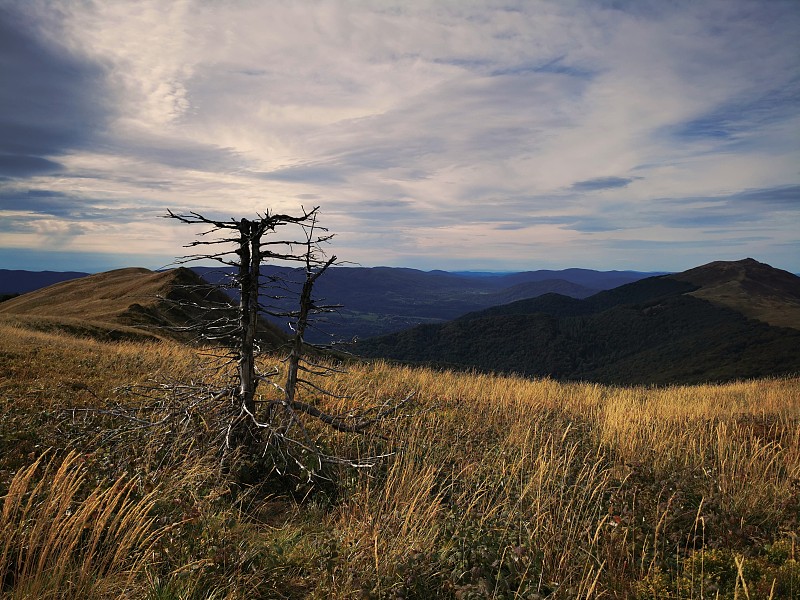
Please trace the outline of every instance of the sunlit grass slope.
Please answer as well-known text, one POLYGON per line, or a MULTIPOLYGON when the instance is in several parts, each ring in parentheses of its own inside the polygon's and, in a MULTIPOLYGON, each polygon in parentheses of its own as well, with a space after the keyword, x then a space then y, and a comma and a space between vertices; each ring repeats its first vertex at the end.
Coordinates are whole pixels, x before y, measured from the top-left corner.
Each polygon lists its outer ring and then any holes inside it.
MULTIPOLYGON (((150 341, 164 338, 193 341, 197 335, 195 331, 187 331, 188 327, 235 314, 235 308, 224 308, 232 301, 221 289, 211 286, 190 269, 182 268, 154 272, 143 268, 124 268, 70 280, 39 289, 0 303, 0 315, 28 328, 34 328, 43 331, 60 331, 80 336, 90 336, 103 339, 150 341)), ((270 347, 276 347, 285 342, 285 336, 263 321, 258 331, 260 336, 270 347)))
POLYGON ((130 428, 105 412, 138 399, 119 388, 140 383, 163 384, 200 378, 202 355, 176 343, 103 342, 29 330, 0 321, 0 575, 3 598, 776 598, 800 598, 800 522, 800 379, 783 379, 669 388, 617 387, 391 367, 384 364, 356 365, 324 384, 350 397, 326 408, 336 411, 415 391, 415 404, 363 438, 311 429, 328 451, 352 457, 395 453, 371 469, 330 468, 324 472, 331 480, 318 494, 301 480, 293 491, 270 483, 234 492, 222 479, 208 419, 192 410, 161 428, 130 428), (62 410, 95 407, 98 413, 62 410))

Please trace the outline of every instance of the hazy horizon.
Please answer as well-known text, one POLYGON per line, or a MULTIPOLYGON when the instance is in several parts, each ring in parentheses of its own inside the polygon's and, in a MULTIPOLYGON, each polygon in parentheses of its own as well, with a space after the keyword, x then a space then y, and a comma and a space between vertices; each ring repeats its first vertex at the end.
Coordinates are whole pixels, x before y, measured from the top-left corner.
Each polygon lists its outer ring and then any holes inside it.
POLYGON ((65 0, 0 0, 0 268, 97 272, 125 266, 166 267, 201 230, 160 218, 168 209, 196 211, 220 220, 321 205, 321 222, 335 235, 330 252, 353 263, 433 270, 514 271, 575 268, 603 270, 680 271, 716 260, 752 258, 794 273, 800 270, 800 3, 793 0, 622 1, 341 2, 332 0, 265 3, 142 0, 90 3, 65 0))
MULTIPOLYGON (((676 273, 696 267, 702 266, 707 263, 699 263, 683 269, 668 269, 628 268, 624 269, 608 268, 594 268, 576 265, 557 268, 541 267, 534 267, 516 270, 463 269, 431 268, 422 268, 391 265, 368 265, 351 263, 334 265, 338 268, 392 268, 417 270, 425 272, 432 272, 439 271, 456 274, 472 274, 477 276, 510 274, 531 271, 539 271, 589 270, 601 272, 632 272, 657 274, 666 273, 676 273)), ((62 264, 63 268, 58 268, 34 261, 34 266, 30 268, 15 266, 6 266, 0 260, 0 270, 15 270, 33 272, 78 272, 92 274, 118 269, 129 268, 144 268, 152 270, 162 270, 184 266, 191 267, 227 268, 219 263, 199 261, 195 263, 181 264, 173 263, 156 266, 144 264, 117 264, 105 267, 92 266, 90 262, 88 268, 72 268, 68 259, 52 261, 55 266, 62 264)), ((794 272, 790 269, 770 263, 771 266, 800 276, 800 272, 794 272)), ((733 261, 749 258, 759 259, 755 257, 742 257, 733 261)), ((272 264, 265 262, 264 266, 272 264)), ((2 250, 0 250, 0 257, 2 257, 2 250)))

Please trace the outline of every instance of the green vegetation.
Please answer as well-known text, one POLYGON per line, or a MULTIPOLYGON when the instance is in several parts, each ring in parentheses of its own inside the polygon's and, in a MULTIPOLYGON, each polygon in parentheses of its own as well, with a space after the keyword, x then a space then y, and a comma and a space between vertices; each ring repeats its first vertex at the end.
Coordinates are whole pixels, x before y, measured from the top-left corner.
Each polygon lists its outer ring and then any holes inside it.
POLYGON ((800 318, 800 278, 752 261, 715 264, 687 272, 696 284, 682 278, 687 274, 649 278, 600 293, 583 300, 551 294, 469 314, 446 324, 428 325, 361 342, 355 349, 361 355, 416 363, 571 380, 623 384, 656 384, 718 382, 758 377, 800 374, 800 329, 776 326, 751 318, 755 315, 774 320, 800 318), (719 291, 734 288, 748 291, 747 301, 754 310, 742 311, 741 293, 732 301, 719 291), (732 273, 741 279, 726 280, 732 273), (710 280, 709 287, 700 286, 710 280))
POLYGON ((541 313, 464 318, 444 325, 428 325, 359 343, 357 350, 361 355, 460 368, 472 368, 533 376, 627 384, 695 383, 796 373, 800 372, 800 331, 774 327, 747 319, 738 313, 690 296, 683 295, 648 304, 620 306, 591 315, 560 318, 541 313))
POLYGON ((357 365, 325 382, 348 400, 316 400, 333 413, 416 390, 416 405, 382 424, 374 436, 356 437, 321 428, 310 432, 321 445, 344 457, 395 453, 370 470, 331 466, 325 487, 271 475, 255 486, 233 486, 221 475, 210 415, 187 409, 157 427, 133 427, 110 414, 118 403, 136 403, 131 384, 165 385, 197 376, 201 354, 176 342, 105 341, 31 329, 3 320, 0 325, 0 579, 3 598, 147 598, 151 599, 272 598, 722 598, 800 598, 800 379, 748 380, 724 385, 622 387, 446 372, 379 364, 357 365))
MULTIPOLYGON (((418 324, 443 322, 480 309, 553 292, 575 297, 585 297, 601 290, 646 277, 645 273, 625 272, 601 272, 575 269, 487 275, 480 276, 436 271, 426 272, 413 269, 382 267, 332 267, 314 286, 320 298, 344 306, 341 310, 327 317, 318 330, 309 331, 309 340, 313 342, 327 342, 331 339, 367 338, 405 329, 418 324)), ((279 276, 289 281, 303 279, 287 267, 268 265, 261 269, 265 277, 279 276)), ((217 281, 224 277, 224 271, 214 268, 194 267, 196 271, 209 281, 217 281)), ((291 296, 270 300, 277 308, 294 309, 291 296)))

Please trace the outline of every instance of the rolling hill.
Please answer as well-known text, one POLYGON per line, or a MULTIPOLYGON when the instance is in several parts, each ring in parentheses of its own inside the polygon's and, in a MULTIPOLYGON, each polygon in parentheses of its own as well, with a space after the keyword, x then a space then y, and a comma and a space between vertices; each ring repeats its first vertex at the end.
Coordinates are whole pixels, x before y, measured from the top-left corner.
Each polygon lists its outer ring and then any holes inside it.
POLYGON ((692 295, 719 305, 726 306, 747 316, 777 326, 800 329, 800 277, 786 271, 776 269, 749 258, 738 262, 717 262, 672 276, 676 280, 690 283, 698 288, 692 295))
POLYGON ((472 313, 445 324, 420 326, 409 330, 360 342, 354 349, 359 355, 446 366, 567 379, 631 384, 636 383, 666 384, 732 380, 800 372, 800 278, 751 259, 733 262, 716 262, 681 273, 648 278, 579 300, 553 293, 472 313))
MULTIPOLYGON (((80 335, 114 339, 170 338, 182 341, 192 341, 198 333, 186 329, 195 324, 207 322, 220 316, 218 310, 201 309, 197 306, 212 306, 231 315, 235 314, 230 298, 189 269, 183 268, 157 272, 142 268, 125 268, 62 282, 17 297, 0 304, 0 315, 38 329, 61 330, 80 335)), ((262 339, 273 346, 282 343, 286 337, 265 322, 261 332, 262 339)))

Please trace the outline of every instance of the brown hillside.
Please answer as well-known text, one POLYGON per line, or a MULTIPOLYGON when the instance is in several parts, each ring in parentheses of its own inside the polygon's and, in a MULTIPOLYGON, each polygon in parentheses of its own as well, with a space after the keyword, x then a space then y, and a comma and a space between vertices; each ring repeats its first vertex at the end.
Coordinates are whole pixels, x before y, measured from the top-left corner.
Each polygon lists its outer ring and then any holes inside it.
MULTIPOLYGON (((235 311, 229 298, 221 291, 211 286, 191 270, 184 268, 155 272, 142 268, 125 268, 102 273, 60 283, 25 294, 0 304, 0 315, 13 316, 19 323, 41 329, 64 329, 73 333, 116 338, 169 338, 188 341, 197 336, 195 332, 180 331, 188 326, 219 317, 219 312, 197 307, 212 306, 225 310, 235 311)), ((285 338, 271 326, 264 324, 262 333, 269 344, 278 345, 285 338)))
POLYGON ((737 261, 716 261, 669 277, 676 280, 688 282, 700 287, 690 295, 736 310, 750 318, 756 319, 772 325, 800 329, 800 277, 786 271, 775 268, 750 258, 737 261))

